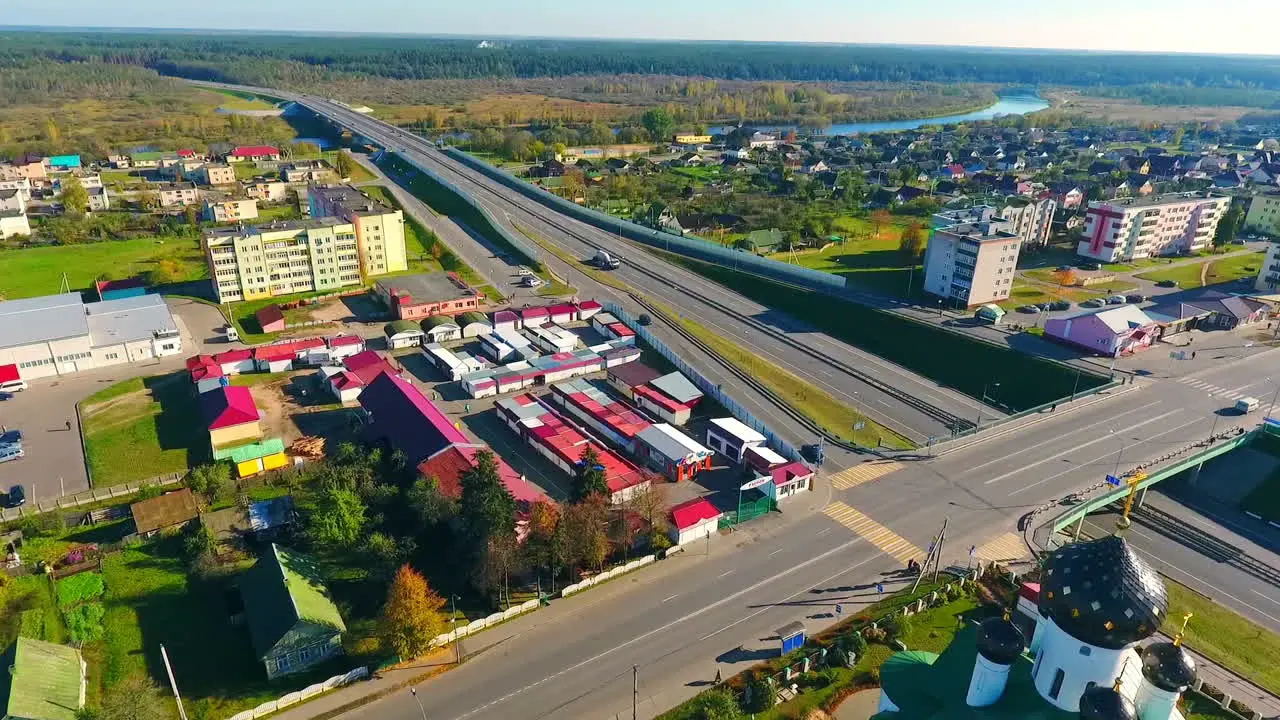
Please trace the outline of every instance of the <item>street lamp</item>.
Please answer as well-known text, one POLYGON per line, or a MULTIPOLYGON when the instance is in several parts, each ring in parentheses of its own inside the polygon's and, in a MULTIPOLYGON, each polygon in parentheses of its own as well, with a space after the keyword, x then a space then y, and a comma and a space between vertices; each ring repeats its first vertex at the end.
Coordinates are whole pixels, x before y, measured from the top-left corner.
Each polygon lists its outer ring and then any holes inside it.
MULTIPOLYGON (((1277 383, 1277 388, 1272 400, 1265 419, 1269 419, 1274 417, 1274 412, 1277 400, 1280 395, 1280 383, 1277 383)), ((1269 377, 1264 379, 1265 382, 1269 382, 1273 379, 1269 377)))
MULTIPOLYGON (((1119 470, 1123 453, 1125 449, 1125 438, 1121 437, 1120 440, 1120 448, 1117 455, 1115 469, 1113 472, 1113 477, 1120 477, 1119 470)), ((1116 433, 1117 429, 1112 429, 1111 433, 1116 433)))
MULTIPOLYGON (((1212 444, 1216 431, 1216 425, 1221 416, 1220 412, 1216 408, 1213 412, 1214 416, 1213 422, 1208 440, 1212 444)), ((1212 399, 1214 398, 1214 394, 1210 393, 1207 395, 1212 399)))
POLYGON ((460 665, 460 645, 458 636, 456 634, 456 623, 458 619, 456 611, 456 600, 460 598, 455 594, 451 594, 449 599, 451 604, 451 630, 454 636, 455 658, 455 663, 460 665))
MULTIPOLYGON (((983 403, 988 403, 988 389, 997 389, 1001 386, 999 382, 989 382, 984 385, 981 399, 983 403)), ((976 426, 981 426, 981 415, 982 409, 980 405, 978 412, 978 416, 976 426)))

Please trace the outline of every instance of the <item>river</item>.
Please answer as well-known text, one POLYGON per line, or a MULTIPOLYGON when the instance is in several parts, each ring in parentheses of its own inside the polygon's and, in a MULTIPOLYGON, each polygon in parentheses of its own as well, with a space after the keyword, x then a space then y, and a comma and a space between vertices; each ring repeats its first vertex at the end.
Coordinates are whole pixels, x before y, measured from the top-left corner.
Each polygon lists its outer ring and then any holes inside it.
MULTIPOLYGON (((1045 109, 1050 106, 1048 102, 1037 96, 1010 96, 1000 98, 998 102, 986 108, 968 113, 946 116, 894 121, 849 123, 838 123, 822 130, 820 134, 837 135, 850 135, 877 132, 891 132, 917 129, 927 125, 937 125, 989 120, 1002 116, 1027 114, 1045 109)), ((782 132, 799 129, 794 125, 757 125, 743 123, 758 130, 769 132, 782 132)), ((726 133, 732 130, 733 126, 722 126, 709 129, 712 134, 726 133)))

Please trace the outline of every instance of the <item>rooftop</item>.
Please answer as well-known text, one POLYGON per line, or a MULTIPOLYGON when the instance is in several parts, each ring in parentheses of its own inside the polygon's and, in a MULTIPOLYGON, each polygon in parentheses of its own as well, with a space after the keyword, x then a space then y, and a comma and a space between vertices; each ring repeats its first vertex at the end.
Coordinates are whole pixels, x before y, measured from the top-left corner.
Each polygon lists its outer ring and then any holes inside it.
POLYGON ((1190 192, 1186 193, 1169 193, 1165 194, 1111 199, 1090 202, 1089 207, 1123 207, 1127 208, 1144 207, 1149 207, 1167 204, 1182 203, 1209 200, 1227 200, 1227 196, 1214 196, 1208 193, 1200 192, 1190 192))
POLYGON ((1007 226, 1004 222, 994 219, 982 222, 971 222, 959 223, 941 228, 936 232, 978 242, 1000 242, 1018 238, 1017 234, 1003 230, 1007 226))
POLYGON ((338 218, 328 217, 286 220, 278 220, 241 227, 237 226, 211 229, 205 233, 204 237, 209 240, 237 237, 268 232, 294 231, 345 226, 350 227, 350 224, 338 218))
POLYGON ((649 385, 659 390, 678 402, 683 403, 691 403, 703 397, 703 393, 677 370, 649 381, 649 385))
POLYGON ((30 344, 84 335, 88 334, 88 325, 80 293, 66 293, 64 294, 0 302, 0 348, 17 347, 30 344))
POLYGON ((126 342, 154 339, 157 335, 178 333, 178 328, 168 306, 159 295, 142 295, 137 296, 86 304, 87 325, 92 345, 98 347, 126 342))
POLYGON ((3 663, 7 670, 0 678, 0 716, 30 720, 74 720, 84 703, 84 673, 80 652, 74 648, 19 636, 13 647, 5 654, 3 663))
POLYGON ((710 420, 711 424, 715 426, 720 430, 725 432, 747 443, 763 443, 766 439, 762 434, 751 428, 735 418, 729 417, 724 418, 714 418, 710 420))
POLYGON ((683 530, 703 521, 718 518, 722 513, 712 503, 705 498, 695 498, 695 499, 673 506, 671 512, 674 524, 678 529, 683 530))
POLYGON ((383 215, 395 212, 391 207, 371 198, 349 185, 333 185, 331 186, 312 186, 308 189, 308 193, 325 205, 340 207, 346 213, 357 215, 383 215))
POLYGON ((397 298, 399 304, 426 303, 465 298, 474 296, 476 292, 460 280, 455 274, 446 272, 432 272, 378 280, 376 284, 379 289, 397 298))
POLYGON ((241 584, 250 634, 255 651, 261 659, 277 647, 300 647, 312 644, 336 631, 345 631, 345 623, 321 579, 318 567, 310 558, 271 544, 256 564, 244 574, 241 584))
POLYGON ((221 429, 258 421, 261 415, 254 401, 249 388, 240 386, 224 386, 200 395, 201 407, 210 431, 221 429))
POLYGON ((195 518, 199 515, 195 497, 189 489, 184 488, 153 498, 136 502, 131 505, 131 511, 138 533, 146 533, 186 522, 195 518))

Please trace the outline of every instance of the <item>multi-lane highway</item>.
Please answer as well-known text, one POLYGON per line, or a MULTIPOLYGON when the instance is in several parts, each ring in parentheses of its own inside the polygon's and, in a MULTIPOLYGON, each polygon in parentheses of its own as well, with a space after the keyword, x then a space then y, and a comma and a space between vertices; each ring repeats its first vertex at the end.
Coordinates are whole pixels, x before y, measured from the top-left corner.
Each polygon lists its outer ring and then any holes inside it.
MULTIPOLYGON (((913 557, 920 558, 945 518, 949 523, 946 559, 964 563, 972 546, 977 557, 1006 558, 1021 553, 1017 519, 1029 510, 1096 482, 1103 476, 1229 427, 1233 419, 1216 414, 1225 402, 1196 387, 1194 379, 1145 379, 1112 392, 997 428, 982 441, 933 459, 871 464, 851 455, 835 454, 813 494, 795 500, 776 514, 649 568, 476 636, 465 643, 467 663, 419 687, 418 700, 431 718, 626 718, 632 710, 632 666, 638 667, 641 717, 650 717, 697 692, 721 667, 728 676, 774 649, 773 630, 795 619, 814 629, 834 620, 834 603, 856 604, 874 598, 874 586, 913 557)), ((853 374, 839 369, 847 362, 903 383, 959 413, 976 408, 971 401, 860 354, 854 349, 803 329, 717 286, 647 257, 643 263, 666 279, 659 283, 632 262, 618 276, 853 403, 869 406, 853 374)), ((618 249, 617 239, 518 198, 461 168, 418 140, 387 135, 360 116, 341 121, 434 168, 474 196, 503 222, 528 226, 583 258, 592 244, 618 249)), ((713 380, 742 391, 743 403, 786 436, 802 442, 811 431, 673 331, 654 324, 674 349, 689 356, 713 380)), ((1221 387, 1255 392, 1277 365, 1280 351, 1267 351, 1212 367, 1212 381, 1221 387)), ((413 698, 398 694, 352 712, 348 716, 414 719, 421 713, 413 698)), ((630 299, 581 275, 572 282, 630 307, 630 299)), ((324 114, 340 118, 342 107, 320 99, 293 97, 324 114)), ((906 419, 912 414, 886 396, 883 417, 906 419)), ((309 716, 305 706, 283 716, 289 720, 309 716)), ((548 256, 557 271, 572 272, 569 264, 548 256)))
MULTIPOLYGON (((627 259, 617 276, 638 290, 784 368, 916 442, 948 434, 952 426, 999 415, 1001 411, 927 379, 883 359, 833 339, 794 318, 762 306, 692 272, 666 262, 609 233, 566 216, 454 160, 423 139, 327 99, 263 89, 255 90, 293 101, 432 170, 470 194, 494 219, 516 235, 529 230, 583 260, 602 247, 627 259)), ((576 281, 589 288, 593 283, 576 281)))

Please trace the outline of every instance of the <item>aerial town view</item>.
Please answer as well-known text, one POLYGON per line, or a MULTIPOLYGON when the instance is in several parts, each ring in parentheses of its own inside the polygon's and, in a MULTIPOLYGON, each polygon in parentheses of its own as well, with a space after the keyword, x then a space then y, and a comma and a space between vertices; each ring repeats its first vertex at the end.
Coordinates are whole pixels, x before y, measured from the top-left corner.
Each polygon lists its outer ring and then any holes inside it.
POLYGON ((5 7, 0 33, 0 720, 1280 720, 1280 67, 1271 38, 1280 19, 1274 0, 1044 4, 923 0, 909 7, 820 0, 806 4, 431 2, 110 3, 64 0, 5 7))

